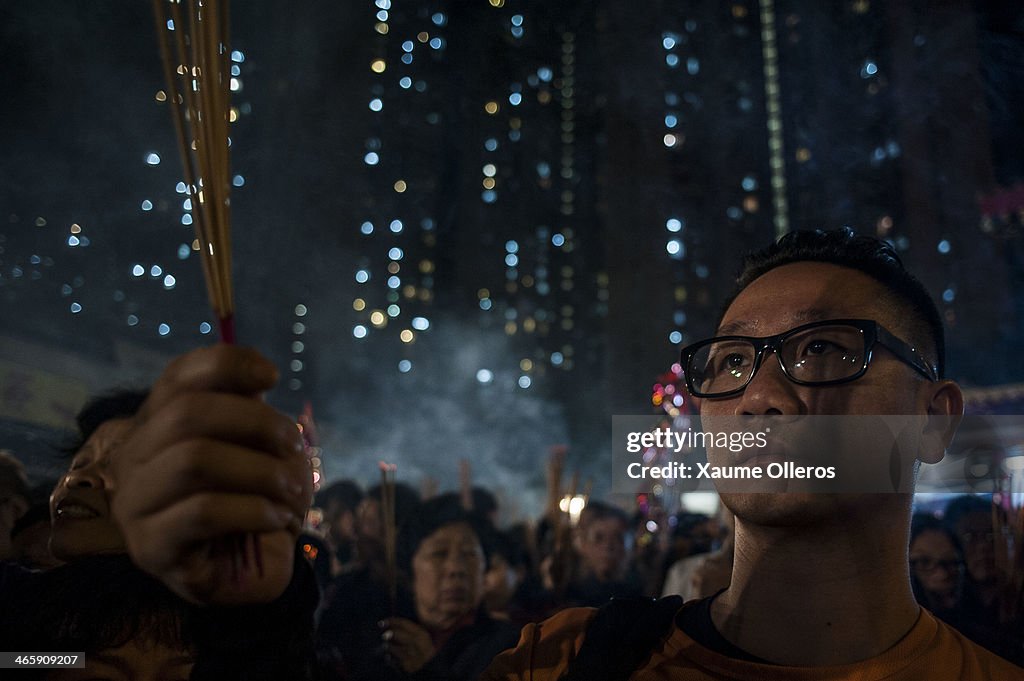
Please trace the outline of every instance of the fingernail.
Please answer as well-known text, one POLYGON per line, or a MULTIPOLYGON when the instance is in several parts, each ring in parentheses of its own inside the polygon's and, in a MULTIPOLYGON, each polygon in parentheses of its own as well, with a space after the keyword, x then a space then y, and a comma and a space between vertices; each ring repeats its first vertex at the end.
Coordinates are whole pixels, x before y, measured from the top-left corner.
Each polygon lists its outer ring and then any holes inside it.
POLYGON ((381 620, 377 622, 377 626, 382 629, 386 628, 388 623, 387 620, 381 620))

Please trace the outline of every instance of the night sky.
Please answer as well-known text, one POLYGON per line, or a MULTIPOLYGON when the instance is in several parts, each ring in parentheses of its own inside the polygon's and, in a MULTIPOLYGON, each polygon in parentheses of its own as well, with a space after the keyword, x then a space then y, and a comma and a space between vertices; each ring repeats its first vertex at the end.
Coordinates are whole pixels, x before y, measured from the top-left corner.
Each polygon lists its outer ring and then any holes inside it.
MULTIPOLYGON (((939 300, 949 330, 951 375, 974 387, 1024 382, 1024 248, 1021 231, 1024 148, 1024 22, 1018 2, 943 3, 941 12, 877 2, 530 2, 513 0, 273 3, 232 3, 236 122, 232 127, 235 287, 239 338, 276 360, 284 376, 270 401, 293 414, 310 401, 323 437, 326 476, 371 480, 377 459, 398 461, 400 478, 417 484, 427 474, 451 488, 459 458, 471 459, 477 480, 497 487, 511 507, 533 509, 543 491, 543 460, 552 444, 570 445, 570 465, 606 488, 611 414, 654 414, 650 388, 675 362, 676 347, 709 334, 742 251, 768 243, 780 229, 851 227, 892 240, 939 300)), ((149 3, 41 1, 0 6, 0 433, 39 477, 53 461, 47 448, 87 396, 118 385, 145 385, 169 356, 216 341, 189 222, 177 153, 149 3)))

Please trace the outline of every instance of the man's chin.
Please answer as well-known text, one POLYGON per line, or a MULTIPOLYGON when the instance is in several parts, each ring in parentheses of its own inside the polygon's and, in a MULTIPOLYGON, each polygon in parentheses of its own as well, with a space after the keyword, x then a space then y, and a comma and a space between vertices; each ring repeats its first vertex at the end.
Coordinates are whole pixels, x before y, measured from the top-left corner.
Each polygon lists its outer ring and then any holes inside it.
POLYGON ((810 493, 802 492, 768 493, 746 493, 724 492, 720 495, 724 505, 735 514, 738 520, 758 526, 769 527, 800 527, 833 524, 849 511, 851 504, 856 505, 858 500, 863 501, 863 495, 810 493))
POLYGON ((796 527, 833 526, 848 524, 862 525, 866 518, 888 516, 889 512, 901 509, 908 504, 904 495, 890 494, 827 494, 796 492, 788 492, 780 494, 751 494, 721 493, 722 502, 739 520, 754 525, 768 527, 796 527))

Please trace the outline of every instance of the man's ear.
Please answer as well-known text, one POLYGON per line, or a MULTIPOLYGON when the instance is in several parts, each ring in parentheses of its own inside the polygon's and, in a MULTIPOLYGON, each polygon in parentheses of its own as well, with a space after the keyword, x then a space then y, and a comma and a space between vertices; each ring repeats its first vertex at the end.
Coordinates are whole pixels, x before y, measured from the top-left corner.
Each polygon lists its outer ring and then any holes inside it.
POLYGON ((925 463, 937 463, 943 458, 946 449, 950 444, 963 417, 964 405, 963 394, 958 384, 953 381, 944 380, 929 386, 929 401, 927 406, 928 418, 922 437, 918 458, 925 463))

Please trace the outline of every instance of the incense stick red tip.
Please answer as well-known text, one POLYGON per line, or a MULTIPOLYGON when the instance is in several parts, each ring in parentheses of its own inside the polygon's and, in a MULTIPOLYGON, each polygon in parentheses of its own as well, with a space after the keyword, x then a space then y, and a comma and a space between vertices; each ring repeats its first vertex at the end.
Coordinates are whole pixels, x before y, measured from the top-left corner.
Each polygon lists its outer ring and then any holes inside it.
POLYGON ((219 319, 219 328, 221 341, 226 344, 232 345, 236 343, 235 327, 233 313, 219 319))

